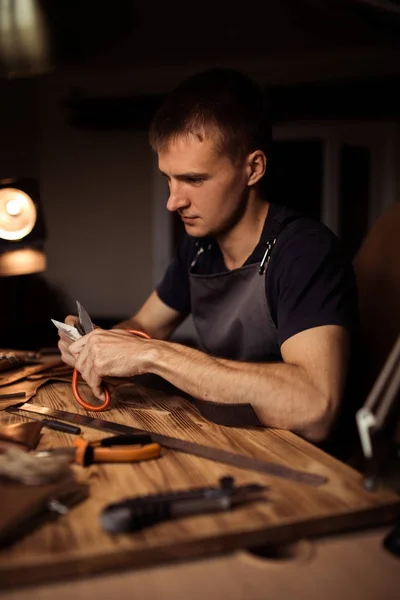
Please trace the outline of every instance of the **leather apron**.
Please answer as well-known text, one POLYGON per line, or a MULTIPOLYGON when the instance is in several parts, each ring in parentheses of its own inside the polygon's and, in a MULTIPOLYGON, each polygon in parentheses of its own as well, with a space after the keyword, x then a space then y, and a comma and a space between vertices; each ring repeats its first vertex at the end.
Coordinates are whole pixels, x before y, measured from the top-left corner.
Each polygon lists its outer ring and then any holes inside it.
POLYGON ((196 274, 195 270, 196 264, 204 252, 210 251, 210 247, 206 248, 200 246, 196 256, 189 269, 189 274, 191 297, 191 308, 193 320, 201 347, 208 354, 227 359, 257 362, 282 361, 277 335, 277 329, 271 316, 266 296, 266 274, 269 258, 267 253, 271 251, 273 243, 267 241, 266 246, 267 250, 260 268, 260 263, 249 264, 233 270, 209 275, 196 274))

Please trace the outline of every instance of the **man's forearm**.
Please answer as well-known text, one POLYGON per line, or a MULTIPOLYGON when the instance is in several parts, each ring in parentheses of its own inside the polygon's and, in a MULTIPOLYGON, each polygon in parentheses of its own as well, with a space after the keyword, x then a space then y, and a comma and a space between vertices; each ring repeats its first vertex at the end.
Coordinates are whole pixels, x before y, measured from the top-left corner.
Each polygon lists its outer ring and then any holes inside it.
POLYGON ((146 370, 162 377, 189 394, 200 399, 229 403, 250 403, 262 423, 268 426, 296 431, 311 439, 323 438, 326 432, 325 424, 329 410, 329 401, 313 384, 306 372, 302 367, 285 363, 248 363, 219 359, 179 344, 158 341, 152 345, 146 370))

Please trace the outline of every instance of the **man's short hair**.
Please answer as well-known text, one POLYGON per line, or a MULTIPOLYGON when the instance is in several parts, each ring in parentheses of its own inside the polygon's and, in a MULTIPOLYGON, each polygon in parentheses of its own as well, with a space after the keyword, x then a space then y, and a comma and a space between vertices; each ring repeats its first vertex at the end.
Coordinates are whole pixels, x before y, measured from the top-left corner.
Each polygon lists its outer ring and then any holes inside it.
POLYGON ((194 75, 185 80, 168 95, 156 112, 150 125, 149 136, 151 147, 158 152, 166 143, 183 136, 189 138, 194 136, 201 140, 205 138, 213 139, 219 152, 228 156, 234 161, 242 160, 247 154, 260 149, 268 156, 270 151, 271 139, 271 127, 269 119, 266 94, 257 83, 240 72, 230 69, 212 69, 194 75))

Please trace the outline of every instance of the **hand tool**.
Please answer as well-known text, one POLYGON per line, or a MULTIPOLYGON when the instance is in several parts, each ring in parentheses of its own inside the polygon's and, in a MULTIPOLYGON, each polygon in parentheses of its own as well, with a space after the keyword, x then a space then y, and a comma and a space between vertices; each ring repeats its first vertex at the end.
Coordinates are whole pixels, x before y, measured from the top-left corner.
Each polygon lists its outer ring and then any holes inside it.
POLYGON ((46 418, 42 419, 37 418, 30 416, 22 415, 20 416, 28 419, 36 421, 40 423, 44 426, 50 429, 77 435, 81 433, 80 427, 59 421, 47 419, 46 418))
POLYGON ((5 399, 21 398, 25 398, 26 394, 26 392, 22 391, 20 392, 12 392, 0 393, 0 400, 5 399))
POLYGON ((72 423, 93 428, 102 431, 108 431, 118 434, 124 434, 147 433, 151 435, 152 439, 163 447, 241 468, 283 478, 297 482, 317 486, 324 484, 328 481, 327 476, 296 470, 289 467, 249 456, 239 454, 213 447, 208 447, 197 443, 150 431, 145 431, 134 427, 101 419, 36 405, 31 403, 25 403, 9 407, 6 411, 17 414, 20 410, 48 416, 72 423))
POLYGON ((161 455, 161 448, 158 443, 154 443, 150 435, 138 433, 126 436, 119 435, 96 441, 88 441, 81 437, 76 439, 73 446, 52 449, 35 452, 35 457, 41 457, 50 455, 55 456, 69 457, 71 461, 82 466, 88 466, 94 463, 135 462, 157 458, 161 455))
POLYGON ((182 491, 141 496, 126 499, 122 501, 110 504, 101 512, 100 519, 103 528, 107 531, 113 533, 123 533, 139 531, 146 527, 154 525, 163 521, 196 514, 231 510, 235 505, 252 501, 263 498, 262 494, 268 487, 258 484, 251 484, 235 486, 234 478, 227 476, 219 480, 220 485, 213 487, 209 486, 182 491))
MULTIPOLYGON (((93 331, 95 328, 88 313, 85 308, 81 305, 79 301, 76 301, 78 312, 79 321, 75 327, 60 322, 52 319, 53 324, 67 336, 72 341, 77 341, 81 337, 93 331)), ((104 393, 105 401, 100 405, 94 405, 85 401, 80 395, 78 387, 78 379, 79 375, 78 371, 74 369, 72 380, 72 389, 74 397, 81 406, 87 410, 96 411, 101 411, 107 409, 111 401, 111 397, 108 387, 104 385, 104 393)), ((125 331, 143 338, 150 339, 150 336, 146 333, 142 331, 134 329, 126 329, 125 331)))

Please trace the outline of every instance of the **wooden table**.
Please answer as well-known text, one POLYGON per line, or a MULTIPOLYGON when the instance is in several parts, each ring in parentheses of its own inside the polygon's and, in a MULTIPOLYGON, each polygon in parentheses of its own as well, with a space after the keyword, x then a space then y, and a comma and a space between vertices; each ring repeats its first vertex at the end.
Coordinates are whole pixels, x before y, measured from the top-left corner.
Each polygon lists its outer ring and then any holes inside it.
MULTIPOLYGON (((362 476, 293 434, 278 430, 247 430, 222 427, 206 421, 190 403, 170 389, 164 392, 147 380, 137 380, 121 386, 115 391, 113 409, 95 416, 237 452, 241 452, 295 468, 328 476, 329 482, 319 488, 227 466, 197 457, 165 450, 161 459, 133 465, 94 465, 86 469, 74 467, 77 477, 90 485, 90 497, 54 522, 45 524, 0 554, 0 588, 13 587, 1 593, 4 599, 88 598, 133 597, 132 590, 146 598, 272 598, 286 598, 295 593, 299 598, 397 598, 400 587, 400 561, 382 549, 382 539, 388 528, 378 527, 393 522, 400 509, 400 498, 390 491, 366 492, 362 487, 362 476), (233 475, 238 483, 260 482, 269 486, 265 500, 222 514, 202 515, 164 523, 135 535, 110 536, 100 529, 99 514, 104 505, 128 496, 214 484, 225 474, 233 475)), ((74 401, 68 384, 56 383, 41 388, 34 400, 37 404, 86 414, 74 401)), ((72 444, 73 436, 45 429, 39 448, 72 444)), ((0 423, 18 423, 22 418, 0 411, 0 423)), ((83 429, 88 440, 105 436, 92 429, 83 429)))

